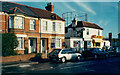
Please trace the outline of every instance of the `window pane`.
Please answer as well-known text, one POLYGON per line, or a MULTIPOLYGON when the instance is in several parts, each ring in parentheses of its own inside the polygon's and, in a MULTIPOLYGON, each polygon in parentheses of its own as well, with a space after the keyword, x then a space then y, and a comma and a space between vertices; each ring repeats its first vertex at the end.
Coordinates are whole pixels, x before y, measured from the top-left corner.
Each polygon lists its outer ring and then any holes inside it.
POLYGON ((23 38, 22 37, 18 37, 18 43, 19 41, 18 48, 21 48, 22 50, 23 46, 23 38))
POLYGON ((31 19, 30 22, 30 30, 35 30, 35 20, 31 19))
POLYGON ((55 22, 53 22, 53 31, 55 31, 55 22))
POLYGON ((43 30, 46 31, 47 31, 47 21, 43 21, 43 30))
POLYGON ((14 25, 15 23, 14 27, 16 28, 23 29, 23 23, 24 21, 22 17, 15 17, 15 21, 14 25))
POLYGON ((61 23, 56 23, 57 29, 57 31, 61 31, 61 23))
POLYGON ((14 22, 14 16, 10 16, 10 28, 11 28, 15 27, 13 26, 14 22))
POLYGON ((60 39, 56 39, 56 47, 60 47, 60 39))

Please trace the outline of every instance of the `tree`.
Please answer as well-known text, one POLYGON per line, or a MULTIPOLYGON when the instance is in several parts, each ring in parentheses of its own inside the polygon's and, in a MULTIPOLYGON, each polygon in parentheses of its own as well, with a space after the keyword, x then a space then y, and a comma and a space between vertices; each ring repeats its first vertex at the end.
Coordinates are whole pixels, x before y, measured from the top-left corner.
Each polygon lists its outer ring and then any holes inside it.
POLYGON ((7 56, 14 55, 18 54, 13 50, 16 48, 17 48, 19 43, 15 34, 13 33, 3 33, 2 36, 2 56, 7 56))

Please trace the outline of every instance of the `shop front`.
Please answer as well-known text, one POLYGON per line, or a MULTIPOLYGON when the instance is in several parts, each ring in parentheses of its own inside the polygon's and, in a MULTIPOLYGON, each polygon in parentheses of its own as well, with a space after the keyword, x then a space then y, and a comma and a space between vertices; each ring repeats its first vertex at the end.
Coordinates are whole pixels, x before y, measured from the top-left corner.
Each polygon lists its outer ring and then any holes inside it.
POLYGON ((103 46, 103 36, 94 36, 96 35, 92 36, 92 44, 93 48, 102 48, 103 46))

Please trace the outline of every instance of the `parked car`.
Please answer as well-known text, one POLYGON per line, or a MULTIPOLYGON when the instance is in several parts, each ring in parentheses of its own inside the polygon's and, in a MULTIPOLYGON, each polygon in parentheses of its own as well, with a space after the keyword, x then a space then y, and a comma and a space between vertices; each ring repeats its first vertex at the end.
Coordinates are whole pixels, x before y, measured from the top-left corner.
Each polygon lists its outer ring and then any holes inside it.
POLYGON ((57 61, 66 62, 66 60, 80 60, 81 56, 81 54, 79 53, 77 53, 71 49, 54 49, 49 55, 49 59, 53 61, 57 61))
POLYGON ((114 55, 116 55, 116 49, 112 47, 111 48, 106 50, 109 54, 109 56, 114 55))
POLYGON ((114 49, 116 53, 116 56, 120 56, 120 47, 115 47, 114 49))
POLYGON ((90 57, 92 57, 96 59, 99 58, 104 57, 108 57, 108 55, 109 53, 99 48, 89 48, 87 49, 83 51, 82 50, 82 55, 84 59, 86 59, 90 57))

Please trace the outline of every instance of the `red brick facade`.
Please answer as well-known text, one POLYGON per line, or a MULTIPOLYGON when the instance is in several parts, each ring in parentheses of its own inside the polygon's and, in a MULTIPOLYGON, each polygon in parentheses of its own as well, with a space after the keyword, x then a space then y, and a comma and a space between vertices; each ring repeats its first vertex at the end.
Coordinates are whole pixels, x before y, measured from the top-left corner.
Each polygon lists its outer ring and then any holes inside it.
POLYGON ((36 53, 40 53, 41 51, 41 39, 39 38, 46 38, 47 42, 46 50, 47 48, 48 52, 51 52, 53 50, 51 48, 52 38, 50 38, 50 36, 53 37, 58 36, 59 37, 63 37, 63 39, 61 39, 61 47, 63 42, 64 42, 64 34, 40 34, 39 32, 40 26, 39 22, 41 21, 36 19, 35 20, 35 30, 30 30, 30 18, 28 18, 24 17, 24 29, 16 29, 10 28, 9 24, 10 25, 9 19, 10 21, 9 15, 2 15, 2 33, 10 33, 21 34, 19 35, 24 34, 28 36, 26 37, 24 37, 24 49, 26 50, 14 50, 19 54, 25 54, 30 52, 28 52, 29 50, 29 39, 32 38, 36 38, 36 53))

